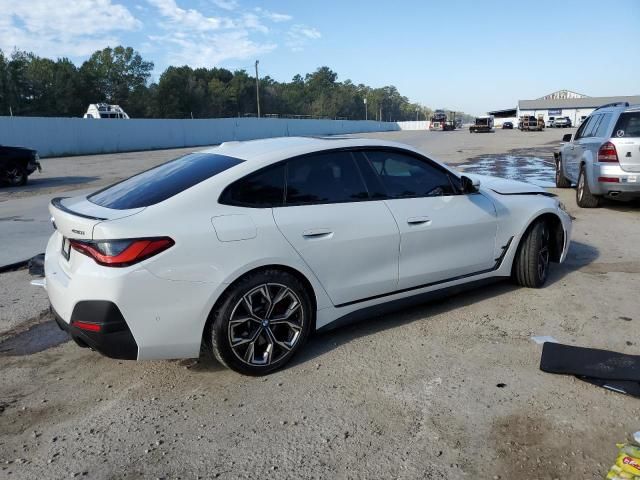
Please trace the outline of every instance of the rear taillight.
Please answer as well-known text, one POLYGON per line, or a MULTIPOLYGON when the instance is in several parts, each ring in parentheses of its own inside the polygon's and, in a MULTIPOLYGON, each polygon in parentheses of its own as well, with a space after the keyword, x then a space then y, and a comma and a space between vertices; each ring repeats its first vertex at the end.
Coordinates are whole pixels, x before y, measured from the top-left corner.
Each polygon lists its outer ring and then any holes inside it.
POLYGON ((101 265, 112 267, 124 267, 132 265, 158 254, 176 244, 171 238, 165 237, 156 237, 154 238, 148 238, 98 241, 86 241, 70 239, 70 246, 78 252, 88 256, 101 265))
POLYGON ((614 144, 610 142, 605 142, 600 148, 598 152, 598 162, 613 162, 617 163, 619 161, 618 158, 616 149, 614 144))

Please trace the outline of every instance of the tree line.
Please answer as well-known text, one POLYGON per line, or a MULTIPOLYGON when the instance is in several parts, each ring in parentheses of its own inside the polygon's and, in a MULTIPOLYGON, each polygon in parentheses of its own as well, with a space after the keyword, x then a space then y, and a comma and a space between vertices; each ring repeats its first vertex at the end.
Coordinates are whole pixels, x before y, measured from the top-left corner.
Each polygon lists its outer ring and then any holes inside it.
MULTIPOLYGON (((245 116, 253 116, 257 113, 256 79, 244 70, 231 71, 223 68, 168 67, 160 76, 157 82, 150 81, 154 65, 131 47, 120 46, 96 51, 79 67, 66 58, 50 59, 37 56, 33 53, 17 50, 7 56, 0 49, 0 115, 81 117, 89 104, 102 102, 119 105, 133 118, 215 118, 245 116)), ((430 118, 433 112, 430 108, 411 102, 393 86, 374 88, 346 80, 339 83, 337 73, 324 66, 304 76, 298 74, 289 82, 279 82, 268 76, 259 79, 260 105, 262 115, 285 116, 303 116, 359 120, 366 118, 387 121, 424 120, 430 118)), ((455 115, 467 122, 472 117, 459 112, 455 115)))

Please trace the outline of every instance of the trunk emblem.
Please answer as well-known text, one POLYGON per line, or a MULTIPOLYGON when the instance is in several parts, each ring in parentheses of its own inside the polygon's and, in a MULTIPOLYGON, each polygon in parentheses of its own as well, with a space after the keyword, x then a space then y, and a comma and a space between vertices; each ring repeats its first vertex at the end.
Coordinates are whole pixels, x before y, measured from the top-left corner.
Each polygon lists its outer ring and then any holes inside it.
POLYGON ((81 235, 85 235, 85 232, 80 230, 72 229, 71 231, 76 234, 81 235))

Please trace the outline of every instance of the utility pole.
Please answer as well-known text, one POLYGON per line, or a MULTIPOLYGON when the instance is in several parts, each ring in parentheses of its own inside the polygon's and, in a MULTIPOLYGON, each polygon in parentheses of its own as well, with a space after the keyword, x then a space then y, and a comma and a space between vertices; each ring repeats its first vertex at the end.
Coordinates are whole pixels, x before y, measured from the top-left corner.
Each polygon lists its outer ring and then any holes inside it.
POLYGON ((365 96, 364 100, 365 110, 365 120, 368 120, 368 112, 367 99, 365 96))
POLYGON ((257 109, 257 117, 259 118, 261 117, 260 108, 259 87, 259 83, 258 66, 259 62, 257 59, 255 62, 256 82, 256 89, 257 109))

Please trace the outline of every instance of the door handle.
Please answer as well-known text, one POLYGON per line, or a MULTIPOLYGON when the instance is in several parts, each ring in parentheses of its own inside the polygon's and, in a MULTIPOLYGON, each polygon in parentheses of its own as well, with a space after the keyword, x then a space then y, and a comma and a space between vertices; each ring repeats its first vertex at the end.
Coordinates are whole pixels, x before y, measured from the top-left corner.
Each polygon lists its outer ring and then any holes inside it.
POLYGON ((424 224, 428 225, 432 222, 429 218, 425 217, 411 217, 407 219, 407 223, 410 225, 420 225, 424 224))
POLYGON ((327 228, 316 228, 312 229, 306 230, 302 233, 303 237, 311 239, 312 238, 317 238, 328 237, 332 235, 333 231, 327 228))

